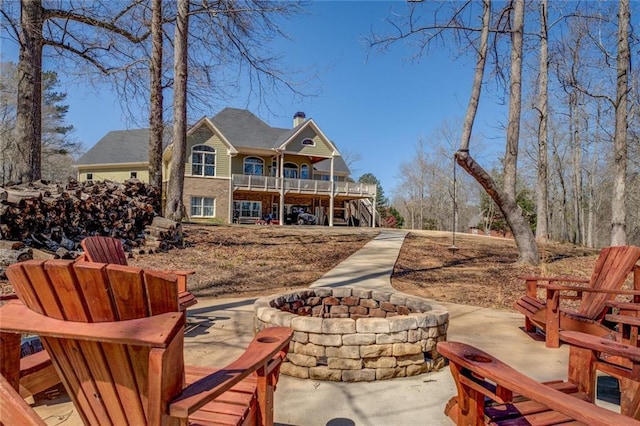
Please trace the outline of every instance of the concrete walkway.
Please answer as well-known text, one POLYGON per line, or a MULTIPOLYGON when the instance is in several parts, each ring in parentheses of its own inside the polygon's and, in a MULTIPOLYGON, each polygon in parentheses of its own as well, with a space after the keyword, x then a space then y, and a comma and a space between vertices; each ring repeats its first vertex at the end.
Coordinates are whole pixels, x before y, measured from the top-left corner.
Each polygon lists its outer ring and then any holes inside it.
MULTIPOLYGON (((447 367, 440 371, 407 378, 362 383, 344 383, 304 380, 281 375, 275 398, 275 420, 279 425, 321 426, 376 425, 452 425, 443 412, 446 403, 455 393, 455 387, 447 367)), ((543 342, 534 341, 519 329, 523 324, 522 315, 481 308, 438 302, 447 308, 450 314, 448 340, 472 344, 494 355, 526 374, 538 380, 566 379, 568 348, 546 349, 543 342)), ((201 325, 188 331, 185 340, 185 363, 200 365, 222 366, 241 353, 251 340, 253 331, 253 299, 201 299, 188 313, 189 317, 202 321, 201 325)), ((345 286, 350 285, 390 291, 390 276, 407 232, 383 229, 377 237, 317 281, 312 286, 345 286)), ((72 404, 52 403, 36 407, 49 424, 80 424, 72 404)))

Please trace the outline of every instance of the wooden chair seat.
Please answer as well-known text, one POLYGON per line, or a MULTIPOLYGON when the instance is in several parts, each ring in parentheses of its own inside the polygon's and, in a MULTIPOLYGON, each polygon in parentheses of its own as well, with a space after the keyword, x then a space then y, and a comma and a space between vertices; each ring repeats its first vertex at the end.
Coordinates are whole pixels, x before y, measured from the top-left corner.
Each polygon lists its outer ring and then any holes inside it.
POLYGON ((630 246, 616 246, 602 249, 598 258, 590 279, 570 277, 523 277, 526 283, 526 294, 514 302, 514 308, 525 316, 525 332, 534 333, 539 330, 544 332, 547 347, 558 347, 560 343, 559 330, 572 330, 590 333, 595 335, 612 337, 614 332, 604 320, 609 310, 607 304, 617 296, 625 294, 636 300, 640 300, 640 266, 636 264, 640 259, 640 247, 630 246), (623 283, 633 273, 634 290, 622 290, 623 283), (578 310, 567 305, 565 301, 579 301, 578 310), (546 295, 542 301, 537 295, 540 288, 546 295))
MULTIPOLYGON (((6 273, 20 299, 0 307, 0 330, 2 337, 27 332, 39 336, 83 422, 90 425, 117 424, 155 425, 166 424, 273 424, 273 394, 279 375, 279 368, 286 354, 293 332, 290 328, 280 327, 267 328, 258 333, 244 353, 224 368, 218 369, 185 366, 183 357, 185 313, 178 310, 176 276, 119 265, 59 260, 39 261, 34 260, 12 265, 6 273)), ((19 358, 11 354, 0 361, 0 373, 5 377, 18 368, 9 361, 19 358)))
MULTIPOLYGON (((81 242, 81 245, 84 251, 84 260, 92 262, 123 265, 128 265, 127 256, 119 239, 110 237, 100 236, 92 236, 84 238, 81 242)), ((162 272, 173 274, 179 278, 177 282, 178 288, 179 307, 182 311, 197 303, 196 297, 187 290, 187 277, 194 274, 194 271, 172 270, 166 270, 162 272)))
POLYGON ((585 366, 583 357, 577 357, 574 365, 570 358, 569 377, 565 382, 561 380, 550 382, 540 383, 517 371, 487 353, 467 344, 456 342, 439 342, 436 349, 450 361, 450 367, 458 393, 446 404, 445 413, 458 425, 545 425, 570 424, 596 426, 607 426, 615 424, 640 425, 640 421, 598 406, 594 403, 595 385, 595 375, 585 375, 580 371, 576 371, 575 366, 585 366))

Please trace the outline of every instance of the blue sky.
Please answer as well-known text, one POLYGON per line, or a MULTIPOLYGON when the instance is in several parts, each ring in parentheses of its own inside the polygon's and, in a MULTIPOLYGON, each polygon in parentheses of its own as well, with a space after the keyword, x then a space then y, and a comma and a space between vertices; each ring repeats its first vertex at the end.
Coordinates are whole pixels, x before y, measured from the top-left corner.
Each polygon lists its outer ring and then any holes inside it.
MULTIPOLYGON (((285 63, 297 68, 311 67, 318 71, 319 79, 310 86, 310 91, 319 91, 318 96, 301 99, 283 91, 280 98, 270 102, 268 110, 252 99, 240 98, 220 106, 219 110, 211 111, 210 117, 226 106, 248 109, 274 127, 291 127, 293 114, 297 111, 304 111, 341 150, 357 154, 361 159, 354 165, 355 177, 368 172, 373 173, 380 180, 388 196, 398 184, 400 162, 411 160, 418 137, 427 137, 446 120, 460 124, 465 112, 472 80, 474 57, 456 59, 453 50, 434 51, 417 64, 410 60, 415 51, 408 43, 397 45, 384 54, 369 54, 364 39, 372 29, 387 31, 390 27, 383 22, 392 10, 398 12, 407 8, 403 1, 319 1, 311 4, 310 13, 285 23, 284 30, 292 39, 275 44, 275 49, 285 53, 285 63)), ((118 100, 111 93, 73 84, 67 88, 69 109, 68 122, 75 127, 75 136, 88 149, 109 131, 135 127, 121 110, 118 100)), ((474 132, 497 135, 494 126, 505 119, 501 108, 489 93, 480 103, 481 110, 474 132)), ((3 60, 17 61, 16 47, 3 40, 3 60)), ((64 70, 58 70, 60 78, 64 81, 64 70)))

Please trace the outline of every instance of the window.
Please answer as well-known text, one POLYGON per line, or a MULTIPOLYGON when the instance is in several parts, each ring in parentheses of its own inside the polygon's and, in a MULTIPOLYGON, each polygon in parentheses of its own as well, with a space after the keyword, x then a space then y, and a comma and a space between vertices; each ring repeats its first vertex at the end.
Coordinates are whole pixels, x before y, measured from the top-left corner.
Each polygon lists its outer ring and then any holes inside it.
POLYGON ((86 175, 86 179, 88 180, 92 180, 93 178, 93 174, 91 173, 87 173, 86 175))
POLYGON ((197 145, 192 148, 192 170, 191 174, 195 176, 215 176, 215 149, 205 145, 197 145))
POLYGON ((248 175, 261 176, 263 175, 264 162, 261 158, 253 157, 248 157, 244 159, 244 175, 248 175))
POLYGON ((324 174, 320 176, 321 179, 319 180, 326 181, 330 181, 330 176, 325 174, 324 174))
POLYGON ((298 178, 298 168, 297 164, 293 163, 285 163, 284 166, 284 177, 287 178, 298 178))
POLYGON ((214 198, 206 197, 191 197, 191 217, 214 217, 215 215, 214 198))
POLYGON ((306 164, 302 164, 300 167, 300 178, 303 179, 310 179, 309 168, 310 167, 306 164))
POLYGON ((137 171, 134 171, 130 172, 130 178, 133 179, 137 179, 137 171))
POLYGON ((302 146, 315 146, 315 142, 314 140, 309 138, 306 138, 301 141, 302 146))
POLYGON ((257 201, 234 201, 233 207, 234 211, 238 211, 240 217, 244 217, 261 218, 262 208, 262 203, 257 201))

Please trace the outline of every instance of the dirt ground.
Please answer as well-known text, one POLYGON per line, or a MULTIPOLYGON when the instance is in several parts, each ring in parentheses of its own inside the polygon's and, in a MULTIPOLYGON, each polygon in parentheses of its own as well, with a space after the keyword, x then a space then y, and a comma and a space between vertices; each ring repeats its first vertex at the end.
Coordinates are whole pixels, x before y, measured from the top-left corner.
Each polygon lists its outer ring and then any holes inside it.
POLYGON ((513 311, 512 303, 524 294, 524 282, 520 277, 533 275, 554 276, 575 276, 589 278, 599 251, 567 244, 546 244, 539 247, 542 260, 540 266, 536 267, 517 264, 518 253, 514 240, 466 234, 456 234, 455 239, 456 250, 452 250, 452 233, 439 232, 417 231, 409 234, 406 238, 397 261, 392 279, 392 286, 407 293, 447 302, 513 311))
MULTIPOLYGON (((197 273, 188 280, 189 289, 198 297, 212 296, 217 297, 255 296, 306 287, 373 238, 380 230, 369 228, 235 225, 231 226, 207 226, 186 224, 184 228, 187 247, 154 254, 138 254, 129 260, 129 264, 147 268, 193 270, 197 273)), ((511 304, 524 293, 523 275, 572 275, 589 277, 596 259, 598 251, 570 245, 549 244, 540 248, 543 260, 540 267, 517 265, 517 251, 513 240, 456 233, 456 250, 451 250, 452 235, 444 232, 415 231, 408 234, 400 253, 392 279, 392 285, 399 290, 415 295, 450 302, 513 311, 511 304)))
POLYGON ((306 287, 360 248, 376 235, 379 231, 369 228, 278 226, 242 225, 219 226, 183 225, 187 247, 163 253, 137 255, 128 262, 132 265, 157 269, 169 269, 192 270, 197 273, 188 279, 188 288, 195 296, 251 296, 274 293, 294 288, 306 287))
MULTIPOLYGON (((130 263, 146 267, 190 269, 197 271, 189 280, 189 286, 196 296, 251 296, 271 293, 307 286, 365 244, 379 232, 368 228, 272 226, 215 226, 209 227, 186 225, 185 230, 190 247, 161 254, 139 255, 130 263)), ((512 302, 523 294, 524 284, 520 277, 526 275, 574 275, 588 278, 599 251, 571 245, 549 244, 540 248, 543 260, 540 267, 517 265, 517 248, 512 240, 456 233, 456 251, 449 250, 453 239, 450 233, 418 231, 408 234, 401 251, 392 277, 392 286, 407 293, 443 301, 507 310, 512 310, 512 302)))

